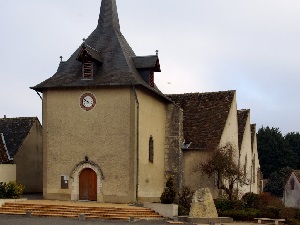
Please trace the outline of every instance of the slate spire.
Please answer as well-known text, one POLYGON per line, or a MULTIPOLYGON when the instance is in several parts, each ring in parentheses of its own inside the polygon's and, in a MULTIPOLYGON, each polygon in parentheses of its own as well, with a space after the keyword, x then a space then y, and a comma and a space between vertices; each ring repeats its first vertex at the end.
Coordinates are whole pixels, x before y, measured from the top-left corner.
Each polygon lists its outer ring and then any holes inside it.
POLYGON ((117 8, 116 0, 102 0, 98 24, 97 28, 104 32, 108 29, 106 28, 113 28, 118 31, 120 31, 120 27, 118 15, 117 8))
POLYGON ((102 0, 98 22, 96 29, 92 32, 84 42, 72 55, 66 62, 61 62, 57 71, 52 77, 31 88, 37 91, 43 92, 44 89, 55 88, 75 88, 90 87, 119 86, 133 86, 131 85, 142 86, 166 99, 166 98, 157 88, 154 83, 150 85, 140 73, 139 71, 145 71, 150 74, 150 68, 155 68, 155 72, 160 72, 158 60, 158 56, 137 57, 121 32, 117 9, 117 5, 116 0, 102 0), (83 63, 80 59, 79 55, 83 48, 86 48, 93 59, 97 59, 93 63, 92 79, 83 79, 83 63))

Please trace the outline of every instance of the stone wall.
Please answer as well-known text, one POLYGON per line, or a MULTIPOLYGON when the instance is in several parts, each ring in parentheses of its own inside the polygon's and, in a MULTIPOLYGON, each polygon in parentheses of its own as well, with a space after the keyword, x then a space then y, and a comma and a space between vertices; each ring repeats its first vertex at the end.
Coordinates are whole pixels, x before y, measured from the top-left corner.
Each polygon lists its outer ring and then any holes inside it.
POLYGON ((12 181, 16 181, 16 164, 0 164, 0 182, 7 182, 5 183, 12 181))
POLYGON ((174 175, 174 181, 176 189, 178 190, 182 187, 183 177, 183 156, 181 146, 184 140, 183 135, 183 113, 182 109, 178 106, 174 104, 169 104, 167 108, 166 136, 165 147, 165 171, 166 179, 170 175, 174 175))

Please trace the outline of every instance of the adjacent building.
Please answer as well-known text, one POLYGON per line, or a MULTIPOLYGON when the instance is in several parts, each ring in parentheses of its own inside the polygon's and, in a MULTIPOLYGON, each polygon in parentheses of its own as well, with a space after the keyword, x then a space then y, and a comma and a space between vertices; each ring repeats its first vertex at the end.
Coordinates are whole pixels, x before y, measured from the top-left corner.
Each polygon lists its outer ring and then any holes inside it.
POLYGON ((22 117, 20 118, 4 118, 0 119, 0 156, 1 172, 4 172, 0 177, 2 182, 15 181, 24 185, 26 189, 25 192, 32 193, 42 192, 42 176, 43 178, 42 169, 43 164, 42 157, 43 153, 42 144, 42 127, 37 117, 22 117), (5 178, 1 177, 5 174, 5 178))

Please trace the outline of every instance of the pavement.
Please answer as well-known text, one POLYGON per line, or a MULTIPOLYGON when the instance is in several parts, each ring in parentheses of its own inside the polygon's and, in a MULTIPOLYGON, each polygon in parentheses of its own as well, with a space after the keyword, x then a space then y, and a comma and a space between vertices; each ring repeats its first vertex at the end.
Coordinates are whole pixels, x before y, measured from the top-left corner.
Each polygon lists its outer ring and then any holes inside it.
MULTIPOLYGON (((0 215, 0 225, 170 225, 166 220, 138 220, 134 222, 124 221, 109 220, 97 219, 89 219, 83 220, 66 218, 52 217, 32 217, 13 215, 0 215)), ((125 204, 110 204, 106 203, 86 202, 59 201, 47 200, 43 200, 42 195, 26 195, 21 197, 28 200, 22 203, 51 204, 64 204, 73 205, 71 204, 90 206, 102 206, 127 207, 135 207, 125 204)), ((237 222, 229 223, 225 225, 257 225, 257 223, 237 222)), ((215 225, 220 225, 219 223, 215 225)))
MULTIPOLYGON (((92 219, 83 220, 75 219, 64 218, 50 217, 28 217, 24 216, 6 215, 0 215, 0 225, 171 225, 166 221, 168 220, 142 220, 133 222, 125 221, 108 220, 92 219)), ((257 225, 257 223, 237 222, 233 222, 235 223, 228 223, 225 225, 257 225)), ((184 224, 188 225, 190 224, 186 223, 184 224)), ((215 224, 218 225, 222 225, 220 224, 215 224)))
POLYGON ((20 216, 4 215, 0 215, 0 224, 3 225, 165 225, 169 224, 165 221, 154 221, 156 220, 148 221, 138 221, 134 222, 120 221, 92 219, 84 220, 75 219, 47 217, 32 217, 20 216))

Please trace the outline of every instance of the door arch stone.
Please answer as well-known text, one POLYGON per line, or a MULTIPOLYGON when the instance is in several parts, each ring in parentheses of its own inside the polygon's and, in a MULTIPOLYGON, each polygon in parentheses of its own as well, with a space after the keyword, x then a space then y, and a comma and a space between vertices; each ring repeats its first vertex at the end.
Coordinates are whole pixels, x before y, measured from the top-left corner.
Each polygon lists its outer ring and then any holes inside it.
POLYGON ((79 199, 79 177, 81 172, 85 169, 91 169, 96 173, 97 177, 97 202, 103 202, 102 185, 102 181, 104 180, 104 176, 102 171, 100 167, 95 163, 91 161, 83 161, 79 163, 73 168, 73 169, 70 174, 71 182, 71 200, 76 201, 80 200, 79 199))

